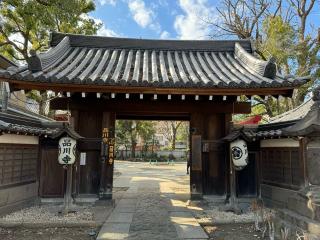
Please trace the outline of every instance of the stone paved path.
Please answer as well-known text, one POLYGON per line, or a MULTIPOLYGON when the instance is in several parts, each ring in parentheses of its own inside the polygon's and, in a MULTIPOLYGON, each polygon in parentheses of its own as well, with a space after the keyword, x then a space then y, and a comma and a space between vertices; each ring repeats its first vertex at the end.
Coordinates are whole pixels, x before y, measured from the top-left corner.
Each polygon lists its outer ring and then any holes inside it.
POLYGON ((99 233, 97 240, 115 239, 148 240, 201 239, 208 239, 206 234, 193 216, 191 211, 187 208, 186 204, 189 198, 189 176, 185 174, 186 168, 186 164, 178 163, 171 165, 149 165, 149 163, 134 163, 117 161, 115 165, 115 171, 122 173, 114 181, 114 197, 116 200, 116 207, 104 224, 99 233))

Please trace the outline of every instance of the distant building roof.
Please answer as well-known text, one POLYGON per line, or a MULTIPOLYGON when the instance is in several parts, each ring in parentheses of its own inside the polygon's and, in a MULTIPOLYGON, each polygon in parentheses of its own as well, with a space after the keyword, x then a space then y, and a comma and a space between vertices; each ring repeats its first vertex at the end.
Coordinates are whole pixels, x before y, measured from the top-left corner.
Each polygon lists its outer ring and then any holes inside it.
POLYGON ((0 133, 8 133, 26 135, 34 135, 38 136, 47 135, 49 136, 54 135, 61 131, 61 130, 63 126, 60 124, 52 122, 53 123, 47 122, 42 122, 38 120, 20 116, 13 114, 5 113, 1 113, 0 111, 0 133))
POLYGON ((254 115, 240 121, 237 121, 236 124, 244 125, 253 124, 259 124, 260 120, 261 122, 262 116, 258 115, 254 115))
POLYGON ((231 133, 227 135, 224 139, 226 141, 232 141, 238 138, 242 138, 247 141, 254 141, 259 139, 270 138, 276 138, 298 136, 315 135, 320 136, 320 86, 313 91, 313 97, 293 110, 288 111, 274 118, 267 124, 252 126, 248 127, 248 126, 235 127, 231 133))
POLYGON ((10 60, 5 57, 1 55, 0 56, 0 69, 7 69, 9 67, 14 66, 16 67, 17 65, 10 60))
POLYGON ((221 41, 209 40, 197 41, 175 40, 153 40, 118 38, 80 35, 57 33, 52 33, 50 44, 52 48, 46 52, 38 55, 34 54, 29 60, 27 65, 17 68, 11 68, 0 71, 0 77, 17 82, 28 82, 34 84, 70 84, 75 87, 77 85, 87 85, 99 87, 101 90, 111 86, 130 86, 164 88, 202 88, 214 90, 218 88, 231 89, 249 89, 270 88, 275 89, 280 88, 290 90, 307 82, 309 77, 301 78, 281 75, 277 70, 274 60, 263 61, 254 56, 250 40, 225 40, 221 41))
POLYGON ((312 100, 313 100, 313 104, 310 108, 310 109, 304 117, 298 121, 293 125, 283 129, 282 128, 283 134, 290 136, 303 136, 312 134, 315 135, 320 135, 320 86, 313 91, 313 95, 312 100))
POLYGON ((310 97, 310 99, 303 103, 297 107, 293 109, 283 113, 270 119, 269 122, 270 123, 274 123, 290 121, 297 120, 304 118, 310 110, 312 105, 314 104, 314 102, 310 97))

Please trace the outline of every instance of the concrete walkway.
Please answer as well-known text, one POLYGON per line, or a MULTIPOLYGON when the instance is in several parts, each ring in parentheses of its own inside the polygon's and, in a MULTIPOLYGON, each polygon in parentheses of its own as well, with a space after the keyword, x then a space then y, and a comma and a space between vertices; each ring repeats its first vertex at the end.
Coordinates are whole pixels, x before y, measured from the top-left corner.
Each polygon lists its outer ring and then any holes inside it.
POLYGON ((177 163, 173 165, 151 165, 148 163, 136 163, 115 161, 115 173, 121 174, 114 179, 114 197, 117 205, 102 227, 97 238, 98 240, 115 239, 146 240, 155 240, 192 239, 208 239, 206 234, 193 216, 191 211, 187 208, 186 204, 189 199, 189 177, 186 173, 186 163, 177 163))

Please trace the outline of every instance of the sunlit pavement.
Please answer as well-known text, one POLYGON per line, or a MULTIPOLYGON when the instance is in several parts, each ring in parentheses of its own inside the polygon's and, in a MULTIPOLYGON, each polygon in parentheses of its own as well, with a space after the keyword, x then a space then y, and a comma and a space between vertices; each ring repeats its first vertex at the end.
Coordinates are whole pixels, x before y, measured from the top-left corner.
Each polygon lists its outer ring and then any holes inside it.
POLYGON ((170 239, 208 239, 206 234, 193 216, 191 211, 187 207, 187 202, 190 196, 189 189, 189 175, 186 174, 186 163, 177 163, 170 165, 163 163, 155 165, 154 164, 133 162, 115 161, 115 168, 114 189, 114 197, 116 201, 116 207, 101 229, 97 239, 127 239, 142 240, 159 239, 163 240, 170 239))

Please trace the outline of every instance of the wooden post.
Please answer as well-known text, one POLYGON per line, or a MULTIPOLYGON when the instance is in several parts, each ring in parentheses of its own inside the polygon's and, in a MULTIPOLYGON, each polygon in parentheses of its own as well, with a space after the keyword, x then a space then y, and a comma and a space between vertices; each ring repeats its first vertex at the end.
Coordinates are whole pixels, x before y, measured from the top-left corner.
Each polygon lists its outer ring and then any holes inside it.
POLYGON ((103 112, 102 121, 102 130, 106 128, 107 130, 108 128, 108 148, 105 150, 108 151, 108 159, 101 159, 101 174, 100 179, 99 198, 102 199, 112 199, 113 178, 114 162, 114 142, 115 132, 114 134, 115 128, 115 113, 107 112, 103 112), (113 153, 109 152, 112 150, 113 147, 113 153))
POLYGON ((201 139, 201 135, 192 135, 191 137, 192 141, 191 146, 192 155, 191 153, 192 158, 190 171, 191 181, 191 199, 201 199, 203 194, 202 181, 203 181, 202 176, 202 149, 201 147, 202 143, 201 139))
POLYGON ((235 206, 236 191, 236 187, 235 184, 236 186, 235 174, 235 170, 233 164, 231 154, 229 149, 228 154, 229 152, 230 169, 230 203, 231 207, 235 206))
POLYGON ((69 210, 70 210, 72 197, 71 198, 72 186, 72 170, 73 166, 71 165, 67 165, 65 166, 66 168, 67 176, 66 189, 64 197, 64 213, 65 215, 68 214, 69 210))
POLYGON ((241 211, 238 206, 238 204, 236 200, 236 174, 234 166, 231 155, 231 150, 229 145, 229 152, 228 150, 230 162, 229 160, 230 166, 230 198, 229 205, 225 207, 227 208, 224 210, 228 211, 232 211, 237 214, 240 214, 241 212, 241 211))
MULTIPOLYGON (((78 150, 76 156, 77 161, 73 164, 72 165, 73 170, 72 171, 72 195, 70 195, 74 198, 79 194, 79 190, 80 174, 80 170, 79 172, 80 166, 80 162, 79 160, 80 158, 78 150)), ((69 118, 69 123, 70 127, 74 129, 77 133, 79 131, 78 129, 79 111, 77 110, 72 110, 71 113, 70 120, 69 118)))

